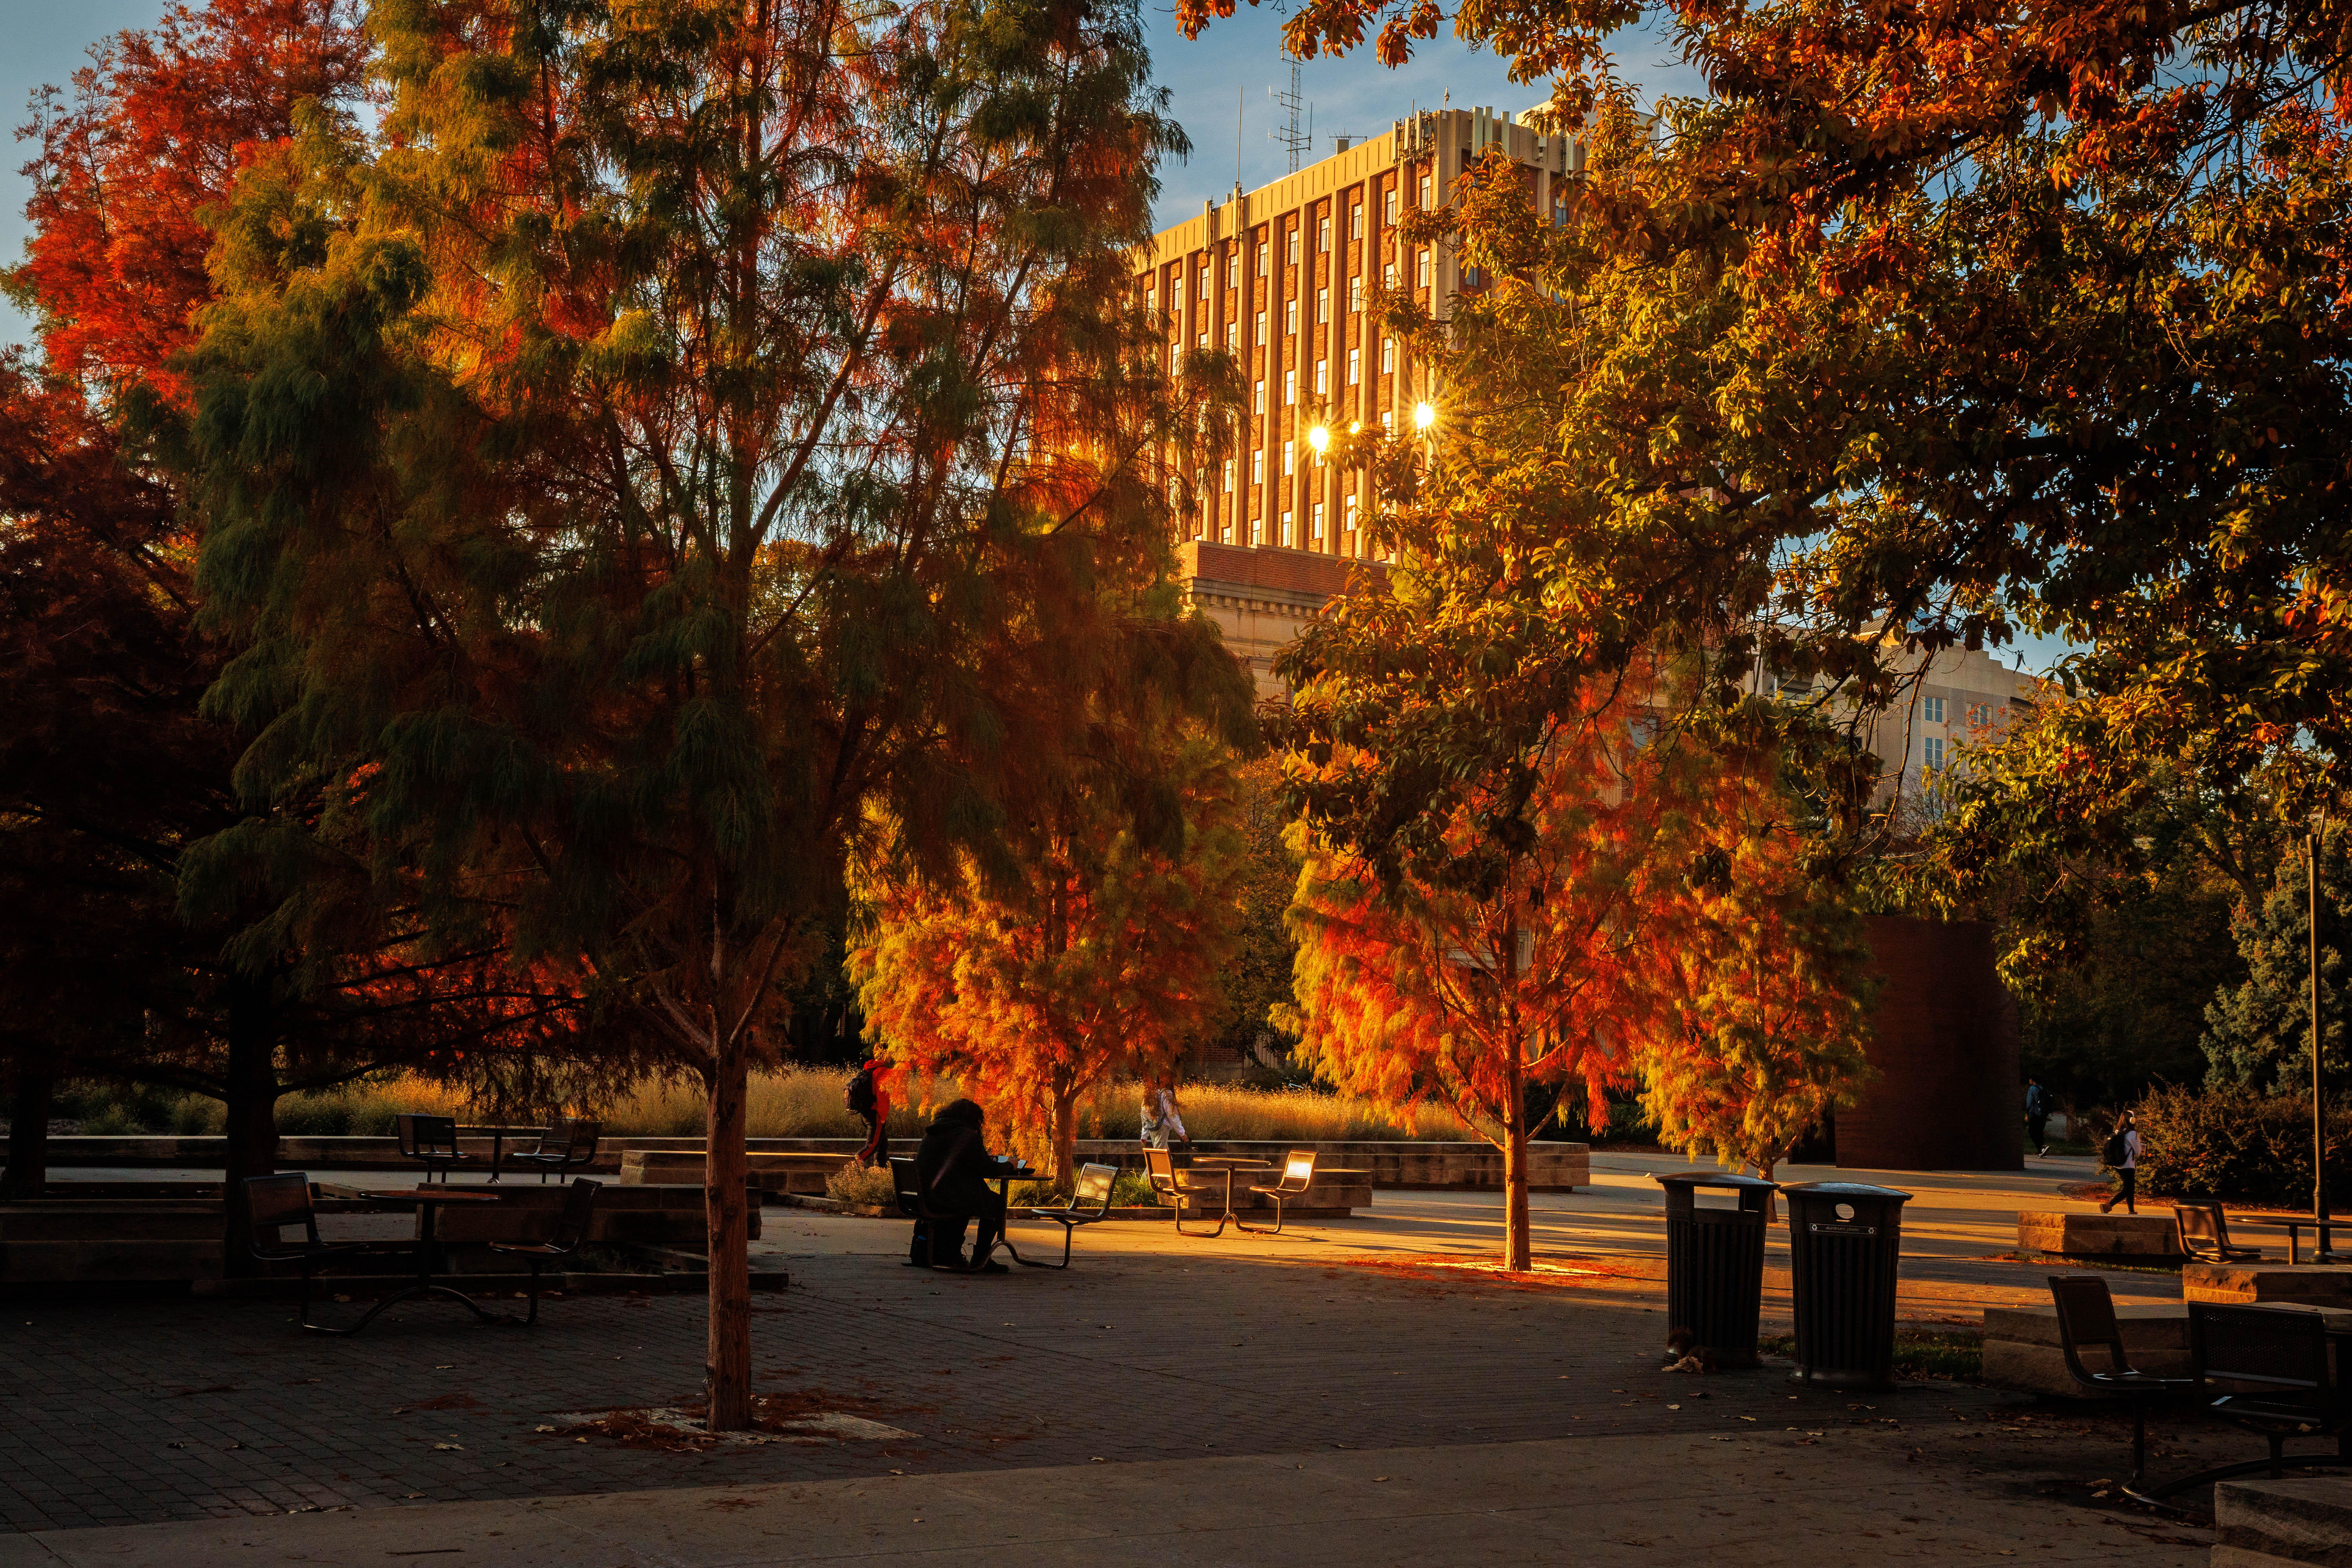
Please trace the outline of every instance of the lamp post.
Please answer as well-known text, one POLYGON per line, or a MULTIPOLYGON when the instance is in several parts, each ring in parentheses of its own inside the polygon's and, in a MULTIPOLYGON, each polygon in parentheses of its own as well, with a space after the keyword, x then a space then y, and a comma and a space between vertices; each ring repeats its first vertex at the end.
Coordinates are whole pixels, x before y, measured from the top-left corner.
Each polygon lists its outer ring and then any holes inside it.
MULTIPOLYGON (((2308 912, 2309 927, 2308 943, 2314 1131, 2314 1217, 2326 1220, 2328 1209, 2325 1181, 2326 1146, 2322 1020, 2320 994, 2319 934, 2319 869, 2317 859, 2325 826, 2325 809, 2312 814, 2307 829, 2308 912)), ((2319 1260, 2328 1260, 2324 1247, 2319 1260)))

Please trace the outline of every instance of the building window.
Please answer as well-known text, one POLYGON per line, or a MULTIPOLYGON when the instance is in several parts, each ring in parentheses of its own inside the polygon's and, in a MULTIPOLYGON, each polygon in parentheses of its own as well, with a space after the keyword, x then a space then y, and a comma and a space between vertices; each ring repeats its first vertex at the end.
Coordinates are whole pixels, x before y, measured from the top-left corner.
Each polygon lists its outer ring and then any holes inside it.
POLYGON ((1318 251, 1328 253, 1331 244, 1331 220, 1328 216, 1318 219, 1318 251))
POLYGON ((1395 343, 1393 339, 1384 337, 1381 342, 1381 374, 1393 374, 1395 367, 1395 343))
POLYGON ((1327 322, 1330 320, 1329 306, 1329 289, 1326 287, 1318 289, 1317 297, 1316 321, 1319 323, 1327 322))
POLYGON ((1944 699, 1939 697, 1927 697, 1924 703, 1926 720, 1932 723, 1940 723, 1945 721, 1946 706, 1944 699))
POLYGON ((1971 729, 1986 727, 1990 721, 1990 712, 1989 704, 1972 701, 1967 707, 1967 722, 1971 729))
POLYGON ((1262 544, 1263 523, 1254 517, 1249 523, 1249 542, 1254 547, 1262 544))
POLYGON ((1209 348, 1209 334, 1204 331, 1198 334, 1196 343, 1197 352, 1205 354, 1209 348))
POLYGON ((1383 410, 1380 416, 1380 421, 1384 436, 1392 433, 1393 426, 1392 411, 1383 410))
POLYGON ((1229 353, 1239 353, 1239 322, 1228 322, 1226 329, 1226 348, 1229 353))
POLYGON ((1201 268, 1198 275, 1198 298, 1204 302, 1210 299, 1212 279, 1209 268, 1204 264, 1201 268))
POLYGON ((1319 358, 1315 364, 1315 390, 1318 396, 1327 396, 1328 393, 1328 360, 1319 358))
POLYGON ((1255 312, 1253 343, 1263 345, 1266 339, 1266 312, 1262 310, 1255 312))
POLYGON ((1351 492, 1346 497, 1343 524, 1346 532, 1354 533, 1359 528, 1358 510, 1360 498, 1351 492))
POLYGON ((1391 184, 1385 195, 1384 203, 1384 222, 1393 226, 1398 217, 1399 195, 1395 186, 1391 184))
POLYGON ((1360 384, 1360 348, 1350 347, 1348 353, 1348 370, 1347 384, 1351 386, 1360 384))
POLYGON ((1931 770, 1940 770, 1945 764, 1945 742, 1940 738, 1929 737, 1925 742, 1925 756, 1927 766, 1931 770))
POLYGON ((1144 294, 1144 309, 1148 318, 1156 314, 1157 307, 1157 294, 1156 288, 1147 288, 1144 294))
POLYGON ((1312 505, 1310 515, 1310 540, 1320 541, 1323 537, 1323 529, 1325 507, 1323 502, 1317 502, 1312 505))
POLYGON ((1423 289, 1430 288, 1432 269, 1430 250, 1425 247, 1418 250, 1418 287, 1423 289))
POLYGON ((1299 232, 1295 226, 1286 231, 1286 263, 1295 266, 1298 261, 1299 232))
MULTIPOLYGON (((1286 440, 1283 445, 1282 455, 1282 474, 1286 477, 1295 474, 1295 441, 1286 440)), ((1286 512, 1286 528, 1285 538, 1287 542, 1287 515, 1286 512)))
POLYGON ((1297 301, 1295 297, 1286 301, 1285 311, 1285 331, 1286 335, 1295 335, 1297 331, 1297 301))
POLYGON ((1382 283, 1383 288, 1391 291, 1395 289, 1397 269, 1394 261, 1383 264, 1382 283))
POLYGON ((1263 416, 1266 411, 1266 382, 1261 377, 1255 383, 1255 398, 1254 414, 1263 416))
POLYGON ((1284 386, 1284 402, 1286 405, 1295 405, 1297 402, 1297 370, 1293 368, 1286 370, 1284 386))
POLYGON ((1263 484, 1265 453, 1262 447, 1252 452, 1252 463, 1251 484, 1255 486, 1263 484))
POLYGON ((1257 276, 1262 279, 1269 276, 1270 267, 1271 247, 1269 243, 1261 241, 1256 247, 1257 276))
POLYGON ((1351 313, 1360 313, 1362 308, 1363 280, 1360 276, 1349 278, 1348 286, 1349 299, 1349 309, 1351 313))
POLYGON ((1293 513, 1287 510, 1281 512, 1279 529, 1279 543, 1286 548, 1293 547, 1293 513))
POLYGON ((1363 207, 1360 202, 1350 205, 1349 237, 1352 241, 1362 237, 1363 207))
POLYGON ((1418 205, 1421 209, 1427 210, 1432 206, 1433 177, 1425 173, 1419 177, 1418 185, 1418 205))

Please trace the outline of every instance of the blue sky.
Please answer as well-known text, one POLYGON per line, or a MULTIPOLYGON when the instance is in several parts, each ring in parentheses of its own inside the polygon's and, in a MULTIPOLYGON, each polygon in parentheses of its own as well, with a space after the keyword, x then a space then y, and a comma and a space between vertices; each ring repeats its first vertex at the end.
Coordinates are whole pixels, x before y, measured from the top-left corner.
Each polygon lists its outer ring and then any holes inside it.
MULTIPOLYGON (((1162 168, 1159 212, 1164 225, 1197 213, 1203 198, 1223 196, 1234 182, 1237 98, 1241 179, 1251 189, 1286 173, 1286 154, 1268 138, 1280 112, 1267 92, 1288 82, 1288 63, 1279 53, 1280 13, 1245 5, 1195 42, 1187 42, 1174 29, 1171 12, 1146 0, 1145 16, 1159 79, 1172 94, 1172 110, 1194 143, 1192 158, 1162 168)), ((1335 133, 1379 134, 1416 103, 1435 103, 1450 90, 1456 105, 1522 110, 1548 97, 1545 88, 1513 86, 1501 61, 1446 39, 1430 46, 1402 71, 1386 71, 1364 50, 1344 60, 1318 59, 1302 64, 1302 93, 1314 106, 1315 157, 1329 154, 1335 133)), ((28 119, 27 97, 43 83, 67 84, 92 42, 122 28, 151 26, 164 10, 165 0, 0 0, 0 109, 12 133, 28 119)), ((0 255, 12 262, 22 254, 27 182, 19 172, 30 148, 16 142, 0 183, 0 255)), ((1643 41, 1630 47, 1620 65, 1646 93, 1696 91, 1695 75, 1665 58, 1667 50, 1643 41)), ((0 340, 21 342, 28 331, 23 319, 0 303, 0 340)))

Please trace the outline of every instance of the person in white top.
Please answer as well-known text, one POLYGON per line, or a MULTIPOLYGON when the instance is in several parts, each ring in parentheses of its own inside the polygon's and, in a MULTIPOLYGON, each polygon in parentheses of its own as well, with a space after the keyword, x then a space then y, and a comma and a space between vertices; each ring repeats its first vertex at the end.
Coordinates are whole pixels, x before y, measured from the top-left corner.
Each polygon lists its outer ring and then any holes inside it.
POLYGON ((1177 1111, 1171 1089, 1161 1085, 1145 1084, 1141 1111, 1141 1142, 1145 1147, 1164 1149, 1190 1142, 1189 1135, 1177 1111))
POLYGON ((2110 1212, 2120 1202, 2129 1214, 2136 1215, 2137 1163, 2141 1153, 2141 1141, 2131 1114, 2127 1111, 2123 1114, 2105 1152, 2108 1163, 2117 1173, 2120 1184, 2116 1194, 2101 1205, 2102 1214, 2110 1212))

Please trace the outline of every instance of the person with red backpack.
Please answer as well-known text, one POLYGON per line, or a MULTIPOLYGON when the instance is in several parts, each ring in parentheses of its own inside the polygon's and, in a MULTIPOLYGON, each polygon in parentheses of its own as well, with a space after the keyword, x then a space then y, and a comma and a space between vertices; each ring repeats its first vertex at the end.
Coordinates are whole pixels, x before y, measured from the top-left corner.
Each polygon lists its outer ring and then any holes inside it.
POLYGON ((866 1060, 845 1086, 845 1107, 866 1122, 870 1135, 866 1144, 854 1157, 855 1163, 880 1167, 887 1158, 886 1129, 889 1109, 887 1080, 893 1068, 878 1053, 866 1060))

